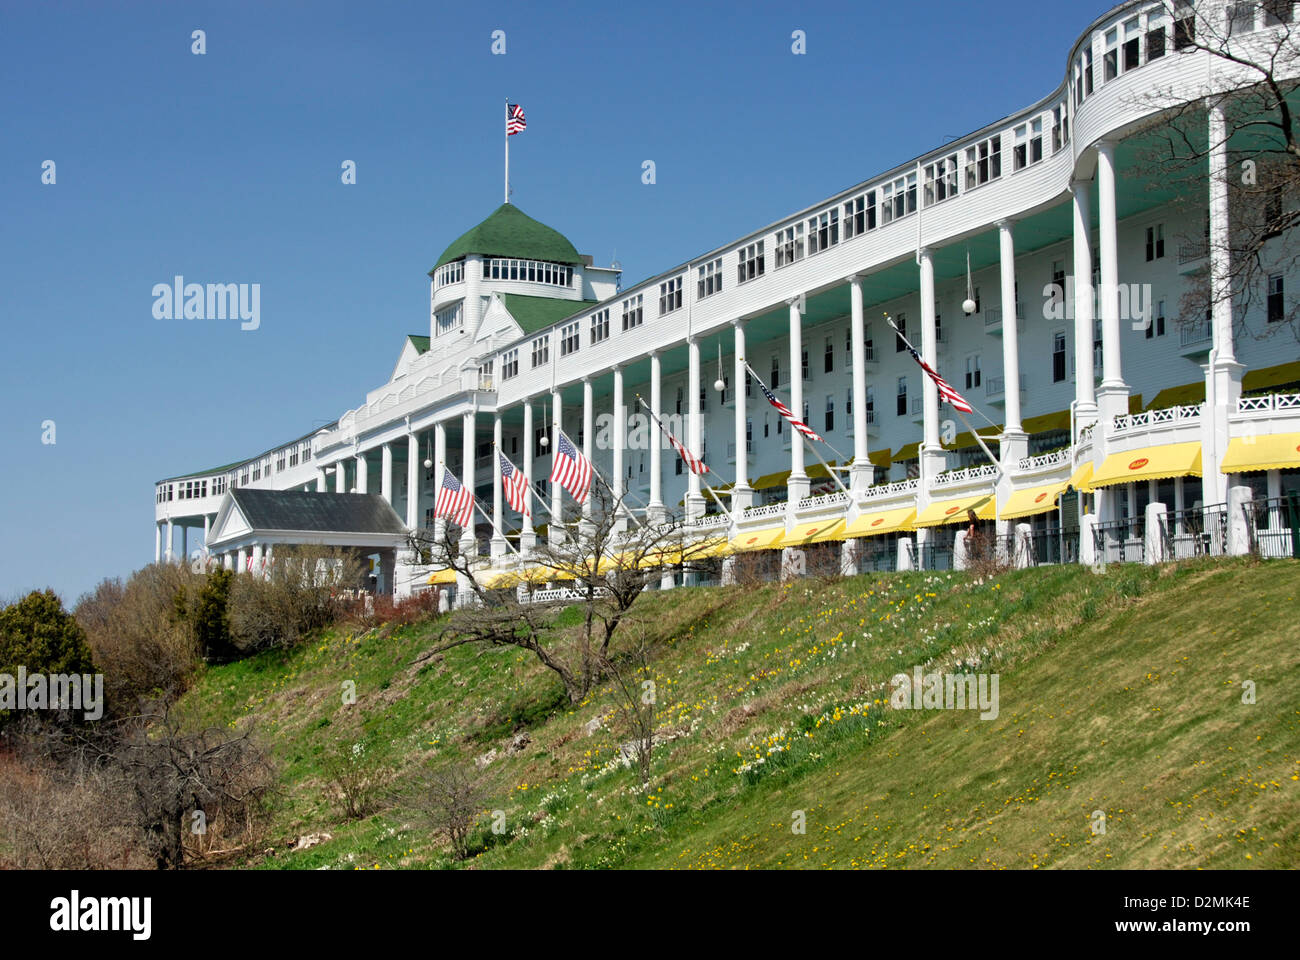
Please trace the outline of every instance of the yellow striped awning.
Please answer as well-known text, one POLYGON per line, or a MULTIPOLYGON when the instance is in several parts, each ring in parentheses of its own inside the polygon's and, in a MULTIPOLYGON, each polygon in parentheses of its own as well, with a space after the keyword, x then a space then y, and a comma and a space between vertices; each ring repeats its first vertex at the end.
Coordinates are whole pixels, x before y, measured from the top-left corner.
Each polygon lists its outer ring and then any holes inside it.
POLYGON ((682 558, 686 560, 698 560, 711 559, 725 556, 733 552, 730 542, 726 536, 720 536, 706 539, 686 546, 681 552, 682 558))
POLYGON ((1070 409, 1025 418, 1022 422, 1022 429, 1027 433, 1032 434, 1053 431, 1065 431, 1070 429, 1070 409))
POLYGON ((844 519, 828 519, 818 521, 801 523, 795 526, 781 541, 780 546, 785 547, 799 547, 832 540, 843 540, 846 523, 844 519))
POLYGON ((1013 491, 1000 513, 1000 517, 1007 520, 1031 516, 1056 509, 1057 498, 1068 486, 1068 480, 1013 491))
POLYGON ((487 575, 481 583, 484 588, 490 590, 511 588, 516 586, 524 579, 518 571, 498 571, 487 575))
POLYGON ((845 530, 845 539, 883 535, 896 532, 911 530, 917 513, 912 506, 861 514, 845 530))
POLYGON ((1091 486, 1095 488, 1130 482, 1185 476, 1200 476, 1202 467, 1201 444, 1194 441, 1139 449, 1109 455, 1090 482, 1091 486))
POLYGON ((768 549, 779 545, 779 541, 785 537, 785 527, 783 525, 740 534, 730 541, 731 548, 737 551, 744 551, 768 549))
POLYGON ((752 487, 755 490, 761 490, 783 485, 786 483, 790 475, 791 471, 787 470, 761 476, 753 482, 752 487))
POLYGON ((1246 372, 1243 378, 1242 387, 1244 391, 1255 391, 1300 382, 1300 360, 1246 372))
POLYGON ((992 491, 985 493, 936 501, 932 502, 915 520, 915 527, 927 527, 968 522, 968 511, 974 510, 977 518, 984 520, 994 519, 996 515, 996 498, 992 491))
POLYGON ((891 460, 894 463, 917 458, 919 454, 920 441, 904 445, 893 453, 891 460))
POLYGON ((1069 479, 1068 486, 1078 491, 1088 492, 1092 490, 1091 482, 1094 472, 1094 462, 1089 460, 1080 465, 1069 479))
POLYGON ((868 460, 875 466, 884 469, 888 469, 891 464, 891 451, 889 447, 881 449, 869 451, 868 456, 868 460))
POLYGON ((1148 409, 1166 409, 1172 407, 1199 404, 1205 402, 1206 398, 1205 381, 1201 380, 1190 384, 1162 389, 1152 400, 1148 409))
POLYGON ((1273 470, 1286 470, 1300 468, 1300 433, 1286 433, 1251 437, 1231 438, 1221 466, 1221 471, 1226 474, 1273 470))
POLYGON ((444 569, 435 572, 427 578, 426 584, 430 585, 453 584, 457 582, 457 575, 455 570, 449 569, 444 569))

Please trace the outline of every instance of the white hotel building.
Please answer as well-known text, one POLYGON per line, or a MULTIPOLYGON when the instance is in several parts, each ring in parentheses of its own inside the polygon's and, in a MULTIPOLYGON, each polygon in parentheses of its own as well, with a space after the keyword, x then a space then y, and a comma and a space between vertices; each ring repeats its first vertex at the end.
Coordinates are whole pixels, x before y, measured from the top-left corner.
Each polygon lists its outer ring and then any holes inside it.
MULTIPOLYGON (((633 507, 683 513, 687 527, 726 545, 714 552, 832 550, 853 542, 861 564, 875 569, 961 565, 969 509, 1017 546, 1021 562, 1147 559, 1207 550, 1245 550, 1286 521, 1277 498, 1300 487, 1300 345, 1289 329, 1265 336, 1296 292, 1300 277, 1281 269, 1248 312, 1222 302, 1208 319, 1179 317, 1179 301, 1196 271, 1220 271, 1230 215, 1225 186, 1210 176, 1203 197, 1179 196, 1142 176, 1136 159, 1155 111, 1145 94, 1161 88, 1195 96, 1221 62, 1182 46, 1183 29, 1159 2, 1128 2, 1092 22, 1069 51, 1060 87, 1013 115, 624 289, 614 268, 597 268, 561 235, 507 203, 448 247, 432 270, 429 332, 405 337, 391 377, 330 426, 227 467, 169 478, 156 484, 157 558, 191 550, 185 530, 203 530, 205 549, 230 568, 249 569, 279 543, 327 541, 374 549, 383 561, 379 588, 408 592, 435 572, 392 562, 400 549, 389 528, 334 530, 289 518, 254 518, 239 500, 244 489, 296 491, 290 514, 313 498, 380 497, 409 530, 430 524, 441 464, 455 472, 492 517, 463 538, 502 569, 547 533, 504 501, 494 442, 529 476, 554 513, 574 518, 577 504, 547 482, 556 429, 563 427, 633 507), (971 420, 993 442, 1006 471, 998 475, 885 324, 893 316, 931 364, 998 425, 971 420), (639 394, 722 479, 716 501, 651 430, 605 429, 637 413, 639 394), (821 450, 849 490, 843 493, 746 376, 742 358, 832 446, 821 450), (1122 316, 1119 286, 1150 290, 1149 323, 1122 316)), ((1241 4, 1232 29, 1246 44, 1291 16, 1291 4, 1241 4)), ((1211 137, 1222 118, 1216 107, 1201 114, 1211 137)), ((1221 147, 1210 152, 1211 170, 1229 162, 1221 147)))

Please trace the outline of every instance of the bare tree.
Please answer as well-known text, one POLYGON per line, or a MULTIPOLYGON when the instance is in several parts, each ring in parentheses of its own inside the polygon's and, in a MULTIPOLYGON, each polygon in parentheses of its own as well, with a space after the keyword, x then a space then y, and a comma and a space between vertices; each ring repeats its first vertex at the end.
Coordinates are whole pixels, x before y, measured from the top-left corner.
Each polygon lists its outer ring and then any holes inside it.
POLYGON ((637 519, 601 484, 592 485, 589 514, 576 521, 551 525, 552 540, 538 545, 520 572, 518 584, 497 585, 478 557, 461 552, 456 536, 457 528, 448 524, 439 536, 434 530, 416 531, 408 540, 415 561, 455 570, 468 589, 441 630, 440 643, 420 656, 424 659, 451 648, 467 644, 515 646, 529 651, 560 679, 571 703, 579 703, 603 679, 615 637, 640 593, 660 577, 664 566, 680 564, 689 569, 701 563, 709 550, 709 539, 694 534, 675 517, 637 519), (560 627, 556 621, 564 608, 578 606, 583 616, 576 632, 560 627), (548 596, 536 588, 541 582, 562 585, 548 596), (525 587, 523 599, 517 587, 521 582, 525 587))
POLYGON ((428 773, 416 792, 415 804, 434 829, 446 835, 451 845, 455 859, 464 861, 469 855, 469 837, 482 810, 484 799, 483 794, 476 781, 461 768, 455 766, 428 773))
POLYGON ((1226 243, 1210 235, 1207 212, 1204 231, 1195 230, 1181 238, 1187 257, 1215 255, 1218 262, 1229 264, 1218 283, 1213 282, 1208 264, 1189 276, 1189 287, 1179 303, 1182 324, 1203 323, 1218 302, 1232 305, 1236 335, 1247 334, 1244 318, 1250 307, 1266 303, 1270 322, 1254 335, 1269 338, 1285 330, 1300 340, 1300 300, 1269 302, 1268 278, 1292 270, 1300 257, 1294 228, 1300 221, 1300 136, 1291 100, 1300 86, 1300 41, 1289 0, 1240 3, 1205 0, 1194 7, 1181 0, 1166 0, 1165 8, 1174 21, 1173 57, 1199 51, 1209 60, 1205 82, 1191 89, 1152 88, 1135 98, 1141 106, 1158 113, 1138 131, 1139 169, 1154 190, 1176 190, 1188 211, 1203 211, 1215 177, 1227 190, 1230 230, 1226 243), (1221 107, 1225 121, 1221 135, 1212 135, 1207 117, 1213 107, 1221 107), (1223 173, 1211 174, 1210 154, 1226 147, 1228 162, 1223 173))

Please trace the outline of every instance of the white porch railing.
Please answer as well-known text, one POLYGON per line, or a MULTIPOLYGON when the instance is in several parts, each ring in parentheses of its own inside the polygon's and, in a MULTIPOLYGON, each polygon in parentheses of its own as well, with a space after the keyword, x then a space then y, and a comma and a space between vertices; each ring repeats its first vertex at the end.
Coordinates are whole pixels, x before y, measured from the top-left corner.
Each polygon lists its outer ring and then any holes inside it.
POLYGON ((1068 448, 1040 455, 1023 458, 1017 463, 1017 470, 1023 472, 1031 472, 1069 465, 1072 463, 1072 451, 1068 448))
POLYGON ((714 514, 686 520, 683 525, 686 529, 697 530, 714 529, 712 528, 724 527, 730 524, 731 520, 730 516, 726 514, 714 514))
POLYGON ((832 493, 802 498, 796 503, 796 509, 800 512, 847 503, 849 498, 842 492, 838 491, 832 493))
POLYGON ((1237 413, 1258 413, 1288 410, 1300 410, 1300 394, 1270 394, 1265 396, 1247 397, 1240 397, 1237 402, 1237 413))
POLYGON ((787 508, 786 503, 775 503, 760 506, 756 506, 745 509, 742 514, 742 520, 748 520, 774 516, 783 516, 787 508))
POLYGON ((1149 410, 1134 414, 1115 416, 1114 421, 1114 433, 1119 434, 1127 431, 1142 429, 1164 424, 1183 423, 1199 420, 1202 416, 1203 404, 1177 406, 1164 409, 1149 410))
POLYGON ((919 488, 919 478, 910 478, 905 480, 882 485, 872 486, 858 496, 859 502, 897 497, 909 493, 915 493, 919 488))
POLYGON ((948 486, 995 476, 998 469, 991 463, 939 474, 935 477, 933 483, 934 487, 948 486))

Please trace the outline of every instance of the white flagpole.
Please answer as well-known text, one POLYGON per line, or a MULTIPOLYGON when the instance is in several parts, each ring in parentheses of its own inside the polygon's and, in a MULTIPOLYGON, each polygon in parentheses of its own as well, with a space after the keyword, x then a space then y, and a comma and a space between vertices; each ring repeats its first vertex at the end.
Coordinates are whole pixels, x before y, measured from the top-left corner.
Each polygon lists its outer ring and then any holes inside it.
MULTIPOLYGON (((640 527, 644 526, 620 497, 617 507, 630 519, 640 527)), ((598 469, 593 461, 587 460, 593 473, 594 477, 600 480, 613 495, 614 492, 613 488, 598 469)), ((578 445, 561 429, 561 436, 566 437, 577 451, 578 445)), ((588 498, 591 494, 590 489, 588 491, 588 498)))
POLYGON ((504 143, 505 149, 504 186, 504 202, 509 204, 509 134, 508 130, 509 120, 509 100, 507 97, 506 102, 505 133, 505 139, 504 143))
MULTIPOLYGON (((653 412, 641 396, 637 393, 636 398, 639 404, 646 410, 647 414, 654 422, 659 429, 666 434, 668 432, 659 419, 655 416, 653 412)), ((725 514, 730 514, 730 512, 723 504, 711 486, 706 486, 705 489, 718 505, 720 510, 725 514)), ((705 471, 709 474, 721 479, 721 477, 706 464, 703 464, 705 471)))
MULTIPOLYGON (((791 424, 791 429, 800 436, 801 440, 806 444, 808 448, 827 471, 828 475, 851 501, 852 497, 834 469, 829 466, 808 437, 791 424)), ((752 377, 766 387, 766 385, 758 375, 746 361, 742 361, 752 377)), ((826 443, 841 459, 845 459, 843 455, 830 444, 826 443)))

